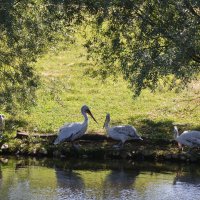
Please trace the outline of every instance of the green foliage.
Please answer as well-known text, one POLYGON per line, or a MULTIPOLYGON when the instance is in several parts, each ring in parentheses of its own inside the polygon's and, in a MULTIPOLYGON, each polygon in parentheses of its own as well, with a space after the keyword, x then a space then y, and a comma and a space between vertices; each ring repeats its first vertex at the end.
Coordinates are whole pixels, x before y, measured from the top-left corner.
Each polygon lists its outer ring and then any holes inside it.
POLYGON ((195 0, 162 1, 152 0, 144 1, 118 0, 106 1, 102 0, 98 1, 90 0, 85 1, 69 0, 46 0, 12 1, 1 1, 0 8, 0 75, 1 79, 0 86, 0 98, 1 110, 8 112, 13 113, 22 108, 29 109, 31 105, 35 105, 35 91, 39 84, 39 80, 34 68, 34 62, 50 48, 55 51, 58 43, 62 42, 63 46, 67 47, 69 42, 73 40, 71 36, 75 31, 75 26, 83 22, 90 27, 91 34, 82 30, 87 40, 85 45, 88 49, 89 54, 96 62, 99 66, 98 70, 93 70, 93 75, 101 75, 104 79, 112 74, 115 77, 122 73, 125 80, 128 80, 136 95, 139 95, 142 89, 147 88, 154 90, 157 86, 160 79, 167 82, 170 74, 181 80, 180 83, 186 84, 197 76, 199 72, 200 52, 199 41, 200 35, 199 26, 199 1, 195 0), (167 76, 167 80, 162 78, 167 76))
MULTIPOLYGON (((142 1, 120 0, 106 1, 102 0, 98 1, 90 0, 84 1, 46 0, 1 1, 0 8, 0 109, 10 113, 19 111, 16 117, 22 126, 30 130, 37 130, 45 132, 54 131, 64 123, 81 119, 79 112, 81 105, 88 104, 92 111, 97 108, 101 111, 96 118, 103 122, 107 111, 112 113, 113 124, 134 124, 146 132, 150 126, 165 125, 164 121, 168 121, 167 126, 173 122, 187 123, 197 127, 199 108, 199 92, 192 89, 186 90, 176 98, 174 92, 166 92, 165 82, 171 82, 170 88, 177 84, 177 78, 184 84, 198 76, 199 70, 199 1, 195 0, 161 1, 154 0, 142 1), (71 55, 69 51, 59 52, 59 56, 48 54, 44 60, 40 60, 35 68, 34 64, 40 56, 49 50, 56 52, 58 43, 62 42, 62 46, 68 47, 69 43, 73 40, 72 35, 76 30, 74 25, 78 25, 84 21, 84 30, 79 27, 87 41, 85 44, 91 57, 95 60, 98 67, 87 61, 83 57, 77 56, 80 46, 73 49, 71 55), (143 88, 154 90, 159 84, 159 90, 164 93, 153 95, 146 89, 138 100, 132 101, 130 92, 126 87, 126 82, 122 81, 121 73, 125 80, 129 81, 130 86, 138 96, 143 88), (94 76, 100 74, 104 79, 111 75, 119 82, 114 82, 110 79, 104 80, 105 84, 98 80, 94 80, 85 75, 92 70, 94 76), (188 99, 195 103, 188 106, 188 102, 183 102, 183 99, 188 99), (30 110, 33 114, 29 115, 21 109, 30 110), (37 106, 31 110, 30 107, 35 104, 38 97, 37 106), (21 122, 28 121, 29 125, 21 122), (41 77, 42 83, 38 82, 41 77)), ((98 130, 102 131, 100 127, 91 123, 90 130, 98 130)), ((164 126, 163 130, 170 134, 170 127, 166 130, 164 126)), ((155 129, 151 129, 152 135, 155 129)))
POLYGON ((101 79, 93 79, 86 73, 92 69, 96 70, 98 68, 91 62, 87 61, 85 54, 85 49, 82 48, 82 41, 79 37, 76 42, 69 50, 61 52, 57 55, 50 53, 40 59, 36 64, 36 68, 41 77, 42 83, 36 93, 38 101, 36 106, 31 109, 31 114, 22 112, 14 118, 21 120, 16 121, 6 121, 6 124, 13 124, 14 129, 19 128, 24 131, 36 132, 57 133, 59 128, 65 123, 70 122, 77 122, 83 120, 80 109, 83 104, 87 104, 98 122, 98 125, 89 117, 89 123, 88 132, 96 132, 105 134, 103 127, 105 117, 108 112, 111 114, 111 125, 129 124, 135 126, 141 135, 150 138, 173 138, 173 123, 180 124, 180 131, 188 129, 199 129, 199 122, 200 102, 197 97, 200 95, 199 90, 200 86, 198 81, 190 84, 189 88, 178 92, 174 90, 168 91, 164 85, 160 86, 158 91, 153 94, 148 90, 144 90, 138 98, 132 100, 132 93, 127 87, 127 83, 120 75, 115 81, 111 78, 107 78, 103 83, 101 79), (15 122, 18 124, 14 126, 15 122))
POLYGON ((38 86, 38 77, 35 72, 33 64, 49 47, 53 46, 55 47, 58 40, 62 41, 70 39, 66 33, 70 33, 70 28, 64 26, 67 21, 63 14, 63 8, 58 6, 49 4, 43 0, 39 1, 31 0, 27 1, 23 0, 21 1, 2 1, 0 6, 0 76, 1 80, 0 85, 0 101, 1 109, 7 112, 14 113, 22 108, 27 109, 35 103, 35 91, 38 86))
MULTIPOLYGON (((89 54, 96 62, 100 66, 96 74, 100 74, 104 78, 111 74, 115 75, 121 72, 126 80, 128 80, 136 95, 139 95, 142 89, 147 88, 154 90, 158 85, 159 78, 167 77, 172 74, 178 79, 182 85, 185 85, 193 79, 197 77, 200 71, 200 22, 199 1, 195 0, 161 1, 154 0, 142 1, 121 0, 117 1, 109 1, 107 4, 103 1, 99 1, 100 5, 94 16, 88 19, 88 25, 91 25, 93 32, 91 36, 86 35, 87 42, 85 45, 88 49, 89 54)), ((92 8, 88 5, 89 10, 92 8)))

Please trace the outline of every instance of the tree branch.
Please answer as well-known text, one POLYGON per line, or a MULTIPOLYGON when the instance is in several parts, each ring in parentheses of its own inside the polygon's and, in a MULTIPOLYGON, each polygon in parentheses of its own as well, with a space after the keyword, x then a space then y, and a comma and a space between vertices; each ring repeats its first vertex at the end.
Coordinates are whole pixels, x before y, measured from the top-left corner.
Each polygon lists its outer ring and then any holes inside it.
POLYGON ((200 63, 200 56, 196 55, 193 55, 192 58, 193 60, 199 63, 200 63))
POLYGON ((192 14, 200 19, 200 15, 196 12, 190 3, 189 0, 184 0, 185 5, 192 14))

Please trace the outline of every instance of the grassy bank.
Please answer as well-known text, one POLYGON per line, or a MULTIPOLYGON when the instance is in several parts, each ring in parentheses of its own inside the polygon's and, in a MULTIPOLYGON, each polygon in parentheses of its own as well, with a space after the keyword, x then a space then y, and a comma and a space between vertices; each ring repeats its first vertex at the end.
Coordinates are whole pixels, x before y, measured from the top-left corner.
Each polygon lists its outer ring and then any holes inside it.
POLYGON ((184 151, 179 151, 178 147, 175 141, 159 139, 155 140, 150 140, 146 138, 142 141, 130 141, 126 143, 123 149, 117 149, 112 147, 116 142, 102 135, 94 134, 85 134, 79 141, 79 149, 74 149, 69 142, 58 145, 52 145, 53 138, 48 140, 37 137, 31 137, 12 139, 2 145, 0 151, 0 155, 18 155, 40 157, 54 157, 66 159, 72 159, 77 158, 81 159, 102 160, 117 160, 121 159, 126 160, 151 161, 167 161, 184 162, 191 163, 196 162, 200 163, 200 153, 199 149, 194 149, 184 148, 184 151))
POLYGON ((140 134, 152 138, 172 138, 172 123, 181 124, 180 129, 191 128, 200 129, 199 122, 200 104, 199 99, 195 99, 200 96, 200 82, 195 82, 183 91, 172 90, 168 92, 165 88, 161 87, 154 94, 146 90, 136 99, 132 98, 132 92, 127 88, 127 84, 120 76, 115 82, 111 78, 103 82, 99 79, 88 76, 87 70, 95 67, 91 62, 86 59, 85 51, 80 44, 76 43, 68 50, 60 52, 56 54, 52 52, 42 58, 37 62, 36 67, 42 81, 39 89, 37 92, 37 106, 31 109, 30 113, 20 112, 15 118, 19 123, 13 123, 15 129, 18 129, 39 132, 57 132, 58 128, 66 122, 82 121, 82 117, 80 113, 80 109, 83 104, 87 104, 91 109, 92 112, 99 123, 97 124, 91 120, 89 126, 88 132, 95 132, 105 134, 102 128, 106 113, 109 112, 111 115, 111 124, 129 124, 133 125, 139 130, 140 134))

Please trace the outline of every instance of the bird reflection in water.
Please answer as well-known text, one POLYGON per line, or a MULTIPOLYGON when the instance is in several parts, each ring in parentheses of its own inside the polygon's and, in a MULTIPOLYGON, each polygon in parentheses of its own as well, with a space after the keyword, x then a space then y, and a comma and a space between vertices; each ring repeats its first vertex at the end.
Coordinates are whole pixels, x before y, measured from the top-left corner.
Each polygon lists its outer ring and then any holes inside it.
POLYGON ((139 174, 139 170, 129 170, 119 169, 117 170, 112 170, 110 174, 108 175, 107 176, 104 183, 104 188, 105 194, 104 194, 107 198, 108 196, 112 197, 120 197, 121 195, 121 191, 128 189, 134 189, 133 186, 134 183, 136 178, 139 174), (112 190, 110 189, 111 187, 112 189, 112 190))
POLYGON ((8 159, 3 157, 0 157, 0 186, 1 188, 2 180, 2 174, 1 165, 4 164, 8 163, 8 159))
POLYGON ((0 158, 0 188, 1 188, 2 182, 2 174, 1 165, 2 161, 1 160, 3 158, 0 158))
POLYGON ((58 192, 63 194, 61 195, 64 196, 70 196, 68 195, 74 196, 74 194, 78 194, 76 195, 83 193, 84 187, 84 182, 82 178, 80 177, 79 173, 77 173, 70 169, 66 170, 58 169, 60 168, 55 168, 56 175, 57 181, 58 190, 62 190, 58 192))
POLYGON ((4 164, 8 163, 8 159, 3 157, 1 157, 0 160, 0 162, 4 164))
POLYGON ((200 186, 200 171, 198 167, 194 165, 194 166, 192 165, 187 167, 190 167, 186 169, 180 167, 177 172, 176 177, 174 179, 173 184, 175 185, 181 182, 181 183, 192 184, 190 185, 200 186))
POLYGON ((2 177, 1 164, 0 166, 0 189, 2 185, 2 177))

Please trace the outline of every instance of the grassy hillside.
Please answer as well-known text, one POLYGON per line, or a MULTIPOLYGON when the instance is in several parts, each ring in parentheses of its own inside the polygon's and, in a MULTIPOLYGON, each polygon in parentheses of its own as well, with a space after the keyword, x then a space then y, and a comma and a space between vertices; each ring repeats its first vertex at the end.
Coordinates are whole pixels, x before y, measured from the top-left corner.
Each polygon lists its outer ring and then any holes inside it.
POLYGON ((68 50, 56 54, 50 53, 38 61, 36 66, 42 80, 42 83, 37 93, 38 98, 36 107, 32 109, 29 114, 23 112, 15 117, 28 122, 22 129, 26 130, 42 132, 57 132, 58 128, 66 122, 81 121, 82 117, 80 113, 80 109, 83 104, 87 104, 90 107, 93 114, 99 123, 97 125, 91 118, 89 125, 89 132, 98 132, 105 133, 102 128, 107 111, 111 114, 111 124, 130 124, 135 126, 142 135, 148 135, 152 138, 157 137, 171 137, 172 131, 172 123, 182 124, 179 129, 190 128, 199 128, 200 99, 194 99, 200 96, 200 82, 196 82, 190 85, 189 89, 179 92, 172 91, 168 92, 163 88, 155 93, 151 93, 147 90, 143 92, 141 96, 133 100, 131 91, 127 88, 127 84, 121 77, 116 81, 109 79, 103 83, 101 80, 90 78, 87 73, 87 69, 95 67, 86 58, 84 49, 78 44, 76 44, 68 50))

